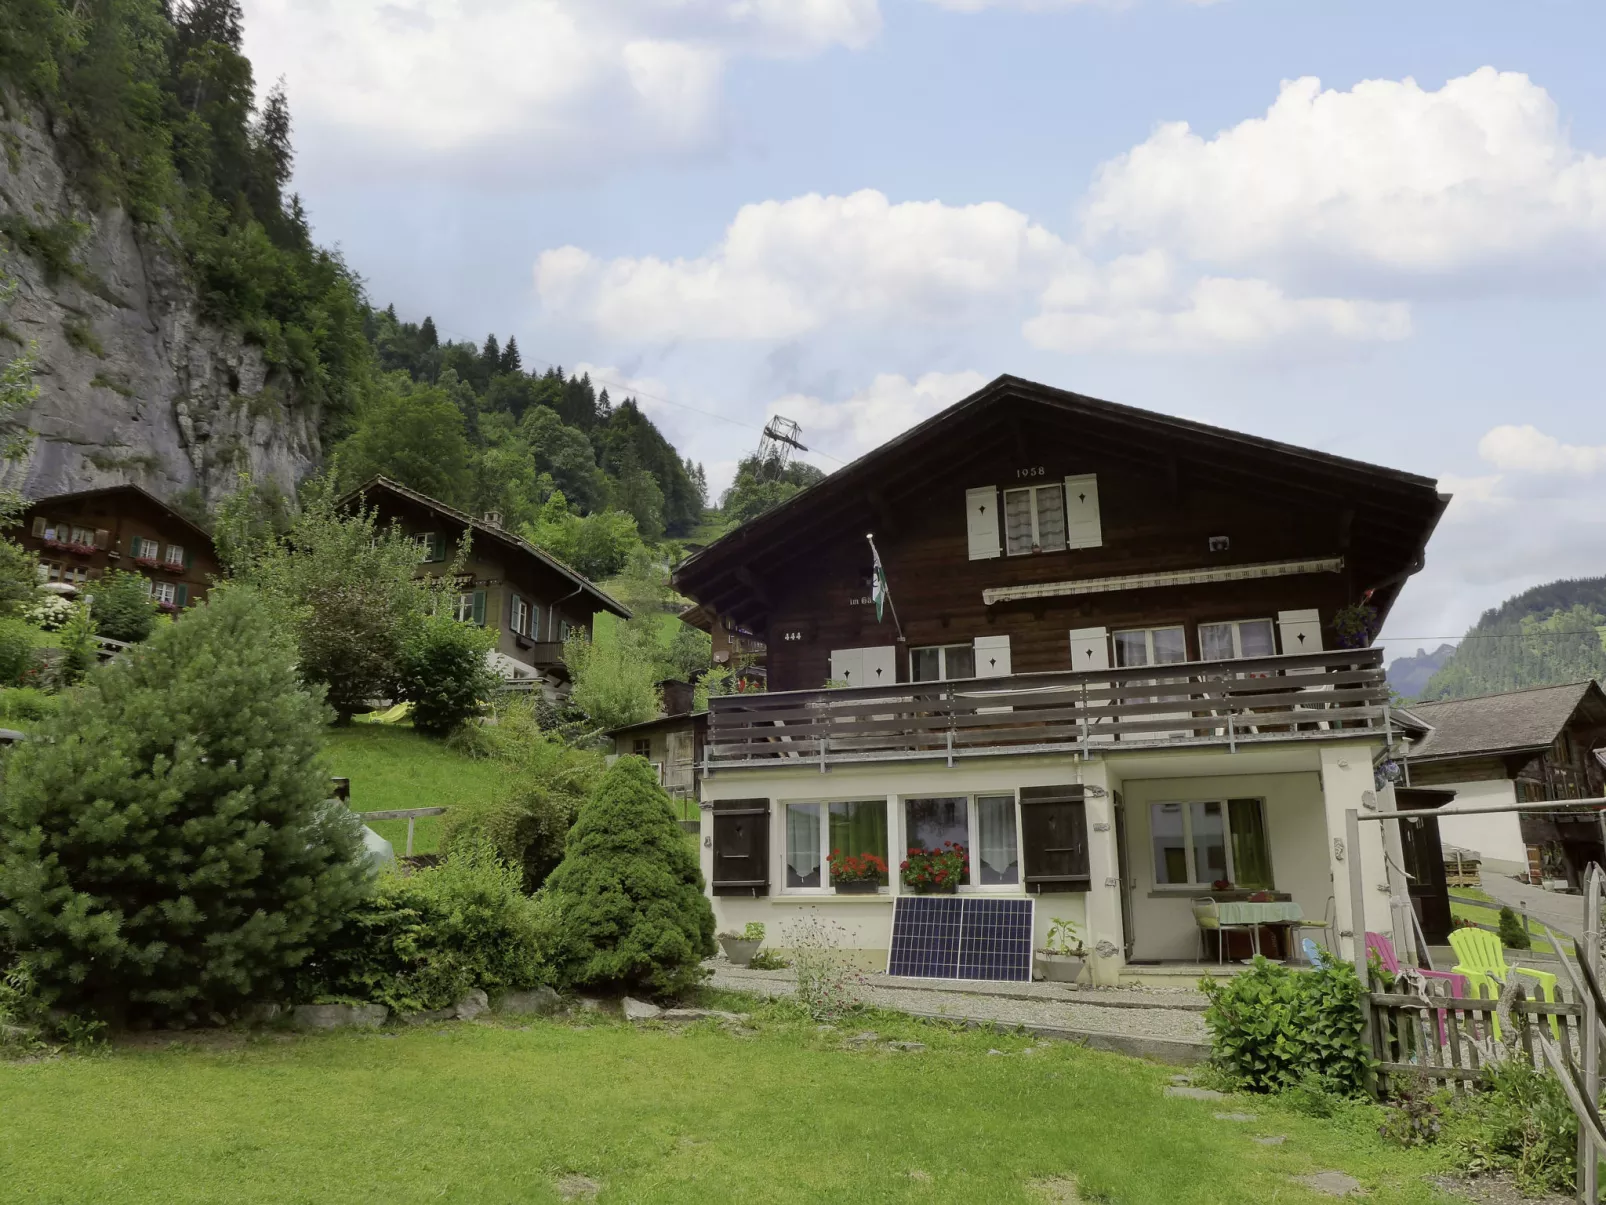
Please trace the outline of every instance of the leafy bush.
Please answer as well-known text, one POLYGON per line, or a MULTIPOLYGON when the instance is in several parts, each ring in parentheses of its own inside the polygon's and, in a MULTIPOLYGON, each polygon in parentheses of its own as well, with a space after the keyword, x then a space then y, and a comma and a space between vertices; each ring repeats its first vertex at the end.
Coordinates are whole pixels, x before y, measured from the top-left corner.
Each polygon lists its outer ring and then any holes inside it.
POLYGON ((227 589, 90 678, 36 734, 9 755, 0 814, 0 920, 47 1003, 74 1013, 168 1021, 208 1018, 274 994, 362 897, 367 880, 355 818, 326 804, 328 779, 319 759, 325 710, 297 681, 294 648, 246 589, 227 589))
POLYGON ((41 594, 25 609, 24 616, 28 623, 46 631, 57 631, 70 619, 73 612, 73 604, 63 597, 53 594, 41 594))
MULTIPOLYGON (((16 615, 25 611, 39 596, 39 567, 36 555, 9 538, 0 537, 0 615, 16 615)), ((0 406, 0 415, 5 412, 0 406)))
POLYGON ((1551 1074, 1536 1071, 1521 1055, 1485 1065, 1484 1090, 1470 1093, 1458 1100, 1446 1116, 1443 1137, 1457 1149, 1471 1172, 1500 1169, 1511 1170, 1520 1188, 1529 1193, 1570 1189, 1576 1177, 1577 1122, 1560 1083, 1551 1074))
POLYGON ((1510 949, 1526 950, 1531 948, 1531 938, 1521 920, 1510 906, 1502 906, 1499 913, 1498 924, 1498 934, 1503 946, 1510 949))
POLYGON ((97 634, 96 626, 88 605, 81 602, 73 604, 70 615, 59 631, 59 642, 62 654, 56 672, 62 685, 75 685, 95 666, 99 646, 95 638, 97 634))
POLYGON ((841 947, 847 931, 839 923, 823 919, 812 910, 784 927, 784 940, 791 953, 796 985, 795 1000, 815 1021, 833 1022, 862 1007, 856 990, 863 978, 841 947))
POLYGON ((486 662, 486 655, 494 646, 497 638, 492 630, 460 622, 445 614, 426 616, 402 646, 397 686, 401 697, 413 704, 411 715, 415 729, 435 735, 444 735, 478 715, 483 704, 499 684, 499 678, 486 662))
POLYGON ((1307 1076, 1316 1076, 1329 1091, 1347 1095, 1361 1091, 1369 1057, 1362 1042, 1362 986, 1349 963, 1329 962, 1317 969, 1296 972, 1257 956, 1251 970, 1220 983, 1202 979, 1201 988, 1210 1001, 1204 1017, 1212 1035, 1212 1061, 1240 1087, 1248 1091, 1275 1092, 1297 1085, 1307 1076))
POLYGON ((0 719, 8 723, 25 722, 36 722, 53 716, 59 711, 65 696, 48 694, 36 688, 26 687, 0 688, 0 719))
POLYGON ((128 643, 138 643, 149 637, 155 625, 157 610, 150 593, 148 581, 138 574, 114 570, 107 573, 95 584, 91 604, 91 613, 99 633, 107 638, 128 643))
POLYGON ((653 628, 640 621, 614 622, 609 639, 587 640, 583 633, 571 636, 564 646, 563 657, 574 681, 570 702, 585 712, 603 729, 612 729, 649 720, 661 712, 662 698, 657 686, 659 654, 653 628))
POLYGON ((715 952, 713 915, 694 848, 676 822, 670 801, 646 760, 627 755, 610 768, 587 799, 569 836, 564 858, 546 884, 562 915, 564 931, 555 962, 567 983, 668 995, 685 991, 701 979, 699 961, 715 952))
POLYGON ((302 999, 351 999, 382 1004, 403 1013, 449 1007, 476 987, 489 993, 530 988, 551 979, 546 957, 556 934, 550 904, 522 893, 519 868, 504 863, 486 843, 462 843, 440 865, 404 876, 389 873, 380 879, 373 897, 352 912, 342 930, 315 958, 297 987, 302 999))
POLYGON ((0 618, 0 684, 14 684, 20 680, 24 671, 33 663, 37 629, 23 620, 15 618, 0 618))
POLYGON ((1412 1076, 1396 1076, 1391 1081, 1390 1104, 1379 1132, 1385 1140, 1402 1147, 1433 1145, 1437 1140, 1441 1131, 1444 1108, 1449 1098, 1449 1090, 1435 1087, 1424 1074, 1412 1076))

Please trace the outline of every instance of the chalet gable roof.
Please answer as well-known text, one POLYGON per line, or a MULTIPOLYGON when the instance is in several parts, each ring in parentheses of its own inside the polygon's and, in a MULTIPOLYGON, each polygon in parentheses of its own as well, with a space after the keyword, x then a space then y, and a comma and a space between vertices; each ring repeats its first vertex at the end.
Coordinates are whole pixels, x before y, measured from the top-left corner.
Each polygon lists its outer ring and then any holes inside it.
POLYGON ((339 502, 343 507, 360 498, 366 502, 373 493, 387 493, 420 505, 456 523, 499 546, 530 558, 574 584, 597 604, 598 608, 628 619, 633 614, 629 609, 561 560, 502 527, 489 523, 385 477, 377 476, 348 493, 339 502))
POLYGON ((1409 751, 1412 761, 1433 760, 1535 751, 1548 748, 1582 709, 1594 723, 1606 729, 1606 695, 1593 680, 1465 698, 1412 704, 1407 710, 1429 730, 1409 751))
POLYGON ((50 495, 29 499, 26 504, 29 511, 58 504, 92 502, 120 495, 142 501, 191 532, 209 548, 213 546, 212 537, 207 531, 172 506, 141 486, 130 482, 93 489, 50 495))
POLYGON ((688 558, 674 573, 678 590, 722 614, 744 604, 751 613, 767 612, 762 577, 833 537, 873 525, 895 499, 929 488, 933 477, 952 479, 983 458, 1013 450, 1029 461, 1035 441, 1046 437, 1073 440, 1077 448, 1115 464, 1137 464, 1177 482, 1184 473, 1189 483, 1277 493, 1353 514, 1352 527, 1388 570, 1359 586, 1376 590, 1375 604, 1385 613, 1407 577, 1421 567, 1424 548, 1448 501, 1429 478, 1185 419, 1100 400, 1006 375, 863 456, 688 558))

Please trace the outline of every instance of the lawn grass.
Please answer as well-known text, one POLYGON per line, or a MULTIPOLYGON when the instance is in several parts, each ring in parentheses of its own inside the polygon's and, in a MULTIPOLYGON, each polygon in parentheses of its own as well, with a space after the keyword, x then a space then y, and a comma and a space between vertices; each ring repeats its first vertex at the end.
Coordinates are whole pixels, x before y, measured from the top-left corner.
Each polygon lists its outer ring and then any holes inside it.
POLYGON ((1262 1097, 1200 1103, 1161 1095, 1173 1069, 1057 1043, 964 1030, 878 1013, 827 1033, 770 1005, 758 1008, 745 1034, 702 1023, 684 1030, 601 1021, 453 1025, 302 1036, 272 1034, 217 1044, 200 1037, 163 1046, 0 1066, 0 1159, 11 1199, 19 1201, 152 1203, 551 1202, 559 1177, 581 1174, 601 1184, 600 1202, 1040 1202, 1054 1199, 1033 1184, 1075 1176, 1083 1200, 1148 1205, 1232 1205, 1260 1201, 1301 1205, 1324 1200, 1289 1177, 1335 1168, 1360 1178, 1375 1205, 1428 1205, 1450 1201, 1423 1180, 1446 1169, 1444 1155, 1384 1146, 1373 1106, 1346 1107, 1336 1119, 1313 1120, 1262 1097), (862 1028, 928 1043, 921 1054, 848 1048, 842 1039, 862 1028), (1226 1110, 1253 1112, 1251 1123, 1216 1120, 1226 1110), (1282 1146, 1257 1145, 1254 1135, 1287 1135, 1282 1146))
MULTIPOLYGON (((494 796, 505 771, 494 762, 466 757, 404 725, 356 724, 349 727, 327 729, 325 746, 331 773, 351 779, 351 807, 357 811, 394 810, 442 806, 455 809, 472 809, 486 805, 494 796)), ((439 850, 444 817, 427 817, 416 820, 414 853, 433 853, 439 850)), ((398 856, 405 850, 407 821, 379 821, 369 825, 394 844, 398 856)))
MULTIPOLYGON (((1498 927, 1501 904, 1486 893, 1477 888, 1455 888, 1453 894, 1489 901, 1486 907, 1452 900, 1449 905, 1453 919, 1466 919, 1478 924, 1494 927, 1498 927)), ((1530 919, 1530 931, 1533 952, 1553 955, 1554 949, 1549 940, 1539 935, 1542 931, 1538 920, 1530 919)), ((1563 951, 1570 956, 1575 956, 1574 943, 1564 938, 1562 944, 1563 951)))

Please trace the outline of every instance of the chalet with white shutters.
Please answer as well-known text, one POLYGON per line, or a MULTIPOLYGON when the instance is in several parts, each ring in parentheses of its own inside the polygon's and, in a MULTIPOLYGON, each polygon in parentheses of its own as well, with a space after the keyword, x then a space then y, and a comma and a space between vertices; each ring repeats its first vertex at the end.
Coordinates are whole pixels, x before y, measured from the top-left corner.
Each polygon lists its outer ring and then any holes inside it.
MULTIPOLYGON (((777 942, 787 921, 814 907, 842 924, 869 964, 885 958, 907 850, 957 843, 969 859, 959 893, 1035 900, 1039 938, 1053 916, 1076 919, 1090 948, 1093 977, 1111 983, 1141 964, 1239 955, 1298 942, 1300 919, 1348 954, 1350 898, 1344 847, 1346 809, 1387 805, 1393 788, 1379 771, 1395 741, 1380 652, 1366 646, 1423 556, 1447 499, 1423 477, 1003 377, 689 558, 674 575, 677 589, 766 644, 769 693, 712 699, 701 767, 703 864, 722 929, 763 920, 777 942), (872 890, 836 881, 831 853, 882 856, 890 868, 872 890), (872 589, 872 533, 892 602, 878 617, 872 589)), ((1382 825, 1365 825, 1368 874, 1382 875, 1382 825)), ((1388 894, 1367 891, 1368 927, 1388 926, 1388 894)))

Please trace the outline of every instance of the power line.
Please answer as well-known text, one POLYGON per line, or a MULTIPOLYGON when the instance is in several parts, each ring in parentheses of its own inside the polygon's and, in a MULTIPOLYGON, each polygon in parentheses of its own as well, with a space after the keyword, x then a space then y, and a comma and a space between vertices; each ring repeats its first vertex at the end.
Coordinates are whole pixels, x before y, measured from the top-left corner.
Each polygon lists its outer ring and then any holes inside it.
POLYGON ((1375 637, 1373 641, 1416 641, 1425 642, 1437 640, 1442 641, 1493 640, 1524 640, 1541 637, 1551 638, 1585 636, 1601 637, 1599 629, 1592 628, 1572 631, 1552 631, 1505 634, 1489 634, 1453 636, 1405 636, 1375 637))

